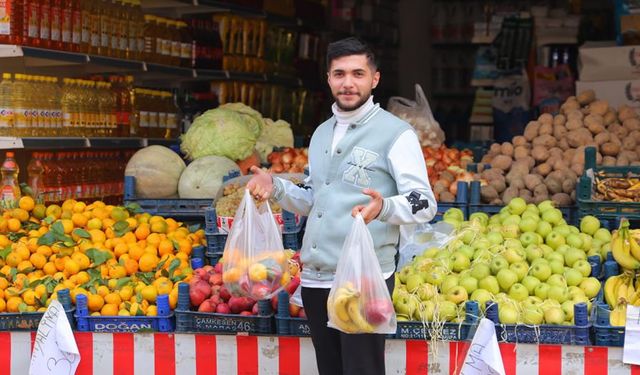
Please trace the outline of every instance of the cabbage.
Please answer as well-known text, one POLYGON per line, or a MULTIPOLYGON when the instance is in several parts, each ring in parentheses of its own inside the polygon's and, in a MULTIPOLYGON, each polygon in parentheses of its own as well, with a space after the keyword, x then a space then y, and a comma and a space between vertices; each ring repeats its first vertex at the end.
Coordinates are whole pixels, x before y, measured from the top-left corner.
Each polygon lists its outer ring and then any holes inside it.
POLYGON ((217 108, 205 112, 196 118, 186 133, 181 138, 181 150, 189 159, 194 160, 204 156, 214 155, 227 157, 232 160, 241 160, 246 158, 253 152, 259 133, 256 128, 261 127, 254 121, 252 116, 240 113, 233 110, 222 108, 217 108))
POLYGON ((213 199, 216 195, 219 189, 223 184, 223 177, 227 175, 232 171, 239 171, 238 165, 228 158, 216 156, 207 156, 198 159, 188 165, 181 175, 178 185, 178 190, 180 198, 197 199, 213 199))
POLYGON ((261 114, 250 107, 240 102, 234 103, 228 103, 223 105, 219 107, 220 109, 231 110, 237 113, 242 117, 245 122, 247 126, 251 127, 252 130, 257 137, 259 137, 262 131, 264 125, 264 121, 261 114))
POLYGON ((290 124, 283 120, 274 121, 270 119, 265 119, 265 124, 262 133, 258 139, 255 147, 259 154, 263 163, 267 163, 267 156, 272 152, 275 147, 294 147, 294 136, 290 124))

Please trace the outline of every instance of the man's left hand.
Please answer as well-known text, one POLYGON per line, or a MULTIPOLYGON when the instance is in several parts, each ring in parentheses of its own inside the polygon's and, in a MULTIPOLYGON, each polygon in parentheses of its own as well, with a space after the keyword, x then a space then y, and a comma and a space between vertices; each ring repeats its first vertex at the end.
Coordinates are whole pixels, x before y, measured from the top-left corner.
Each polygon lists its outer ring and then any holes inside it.
POLYGON ((355 217, 359 213, 361 214, 364 220, 367 224, 378 217, 383 206, 383 198, 380 193, 372 189, 364 189, 363 193, 370 196, 370 202, 366 205, 356 205, 352 210, 352 216, 355 217))

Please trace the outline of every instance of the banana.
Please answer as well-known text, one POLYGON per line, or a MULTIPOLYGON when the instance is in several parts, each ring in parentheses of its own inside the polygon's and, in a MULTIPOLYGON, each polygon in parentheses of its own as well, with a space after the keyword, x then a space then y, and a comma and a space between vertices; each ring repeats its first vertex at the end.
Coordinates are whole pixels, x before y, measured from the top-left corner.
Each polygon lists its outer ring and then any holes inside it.
POLYGON ((349 301, 347 307, 348 313, 351 320, 358 328, 360 333, 372 333, 374 330, 373 326, 367 322, 360 312, 359 300, 354 298, 349 301))
POLYGON ((345 322, 349 322, 350 318, 347 309, 347 304, 352 297, 353 299, 356 295, 351 291, 347 289, 339 288, 333 300, 332 306, 337 318, 345 322))
POLYGON ((340 319, 336 319, 329 321, 342 331, 348 333, 358 333, 359 329, 353 322, 349 321, 344 321, 340 319))
POLYGON ((626 304, 621 304, 611 311, 610 316, 610 322, 611 326, 615 326, 617 327, 626 325, 626 304))
POLYGON ((631 299, 636 293, 635 286, 634 288, 633 278, 629 278, 629 280, 627 288, 627 295, 626 299, 627 301, 631 301, 631 299))
POLYGON ((620 230, 612 236, 611 248, 613 255, 615 259, 623 268, 631 270, 637 270, 640 266, 640 261, 631 255, 629 246, 628 241, 625 245, 625 237, 623 239, 624 231, 621 236, 620 230))
POLYGON ((628 284, 626 278, 624 278, 620 284, 618 286, 616 290, 616 306, 624 301, 626 303, 627 294, 628 288, 628 284))
POLYGON ((629 235, 628 237, 628 241, 630 246, 630 250, 631 254, 637 259, 640 260, 640 245, 637 241, 633 236, 629 235))
POLYGON ((612 276, 605 282, 604 291, 604 296, 606 301, 611 308, 615 307, 617 303, 617 288, 620 281, 619 276, 612 276))

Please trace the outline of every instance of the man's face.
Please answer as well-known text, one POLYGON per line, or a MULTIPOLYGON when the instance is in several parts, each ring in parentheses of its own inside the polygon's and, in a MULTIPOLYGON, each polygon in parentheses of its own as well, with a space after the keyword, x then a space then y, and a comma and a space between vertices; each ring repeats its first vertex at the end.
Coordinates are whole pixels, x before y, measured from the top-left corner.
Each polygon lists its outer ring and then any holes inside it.
POLYGON ((380 75, 379 71, 374 72, 368 62, 366 55, 350 55, 334 59, 331 63, 328 75, 328 82, 333 96, 339 108, 344 111, 350 111, 358 108, 367 101, 371 94, 372 89, 376 87, 379 81, 380 75))

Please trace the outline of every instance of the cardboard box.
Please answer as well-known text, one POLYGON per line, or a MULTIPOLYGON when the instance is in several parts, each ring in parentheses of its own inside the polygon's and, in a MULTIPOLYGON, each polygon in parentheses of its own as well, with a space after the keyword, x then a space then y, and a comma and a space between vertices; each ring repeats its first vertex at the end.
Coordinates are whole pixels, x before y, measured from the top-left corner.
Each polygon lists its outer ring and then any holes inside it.
POLYGON ((588 82, 582 81, 576 81, 576 93, 579 93, 585 90, 590 89, 594 90, 597 98, 603 100, 607 100, 609 105, 617 109, 622 105, 627 105, 636 109, 636 111, 640 113, 640 79, 634 80, 597 81, 588 82))
POLYGON ((617 46, 612 42, 589 42, 579 48, 579 79, 582 81, 598 81, 629 80, 640 79, 640 46, 617 46))

